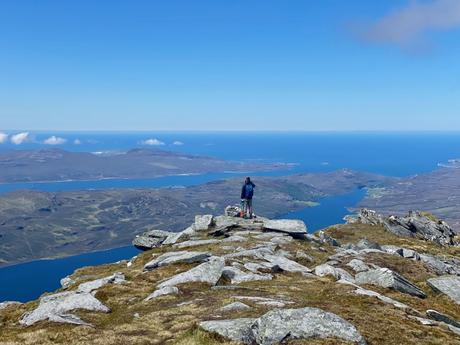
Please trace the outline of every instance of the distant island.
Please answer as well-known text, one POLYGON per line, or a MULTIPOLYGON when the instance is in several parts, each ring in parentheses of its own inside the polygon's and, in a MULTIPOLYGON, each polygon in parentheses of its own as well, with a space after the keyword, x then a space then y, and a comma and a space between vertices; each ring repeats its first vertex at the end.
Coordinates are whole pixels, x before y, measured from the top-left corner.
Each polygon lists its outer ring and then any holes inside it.
POLYGON ((13 150, 0 152, 0 183, 58 181, 81 180, 123 179, 155 178, 155 177, 185 174, 198 174, 214 172, 251 172, 275 170, 288 168, 289 164, 268 164, 227 161, 215 158, 155 149, 134 149, 124 152, 72 152, 59 149, 48 149, 44 150, 13 150))

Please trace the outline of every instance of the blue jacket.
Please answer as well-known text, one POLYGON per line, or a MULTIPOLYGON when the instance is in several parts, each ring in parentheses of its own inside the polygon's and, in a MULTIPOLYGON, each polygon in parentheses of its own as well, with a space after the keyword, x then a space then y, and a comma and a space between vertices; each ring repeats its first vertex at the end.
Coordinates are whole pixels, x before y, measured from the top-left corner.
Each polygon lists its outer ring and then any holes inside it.
POLYGON ((251 182, 250 182, 243 185, 241 193, 241 199, 252 199, 254 192, 255 184, 251 182))

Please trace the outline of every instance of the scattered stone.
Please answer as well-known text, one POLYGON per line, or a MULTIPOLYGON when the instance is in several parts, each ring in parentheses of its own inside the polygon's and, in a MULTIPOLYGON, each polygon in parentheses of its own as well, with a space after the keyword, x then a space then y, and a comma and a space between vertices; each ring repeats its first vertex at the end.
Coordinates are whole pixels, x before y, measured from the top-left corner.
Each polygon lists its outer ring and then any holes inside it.
POLYGON ((265 220, 263 224, 264 228, 270 231, 276 231, 286 233, 294 237, 305 235, 307 234, 307 229, 305 223, 300 220, 280 219, 282 220, 265 220))
POLYGON ((196 215, 195 217, 195 221, 193 226, 195 231, 208 231, 211 226, 213 222, 213 215, 196 215))
POLYGON ((434 290, 445 294, 458 304, 460 304, 460 276, 442 276, 440 277, 428 279, 427 284, 434 290))
POLYGON ((140 318, 140 314, 138 313, 134 313, 133 316, 133 318, 137 319, 140 318))
POLYGON ((231 280, 231 284, 239 284, 243 282, 253 281, 272 280, 273 276, 270 274, 258 274, 250 272, 244 272, 239 269, 235 267, 225 266, 222 273, 223 277, 227 278, 231 280))
POLYGON ((201 282, 208 283, 211 285, 215 285, 220 278, 224 267, 225 263, 224 259, 215 256, 210 258, 208 262, 205 262, 185 272, 179 274, 165 281, 158 285, 159 289, 169 286, 175 286, 179 284, 193 282, 201 282))
POLYGON ((363 239, 361 239, 355 246, 357 250, 369 249, 373 249, 382 250, 381 246, 378 243, 374 242, 371 241, 365 238, 363 239))
POLYGON ((355 277, 355 280, 358 285, 364 284, 368 284, 380 286, 386 288, 390 288, 400 292, 405 293, 422 298, 426 297, 425 293, 418 287, 410 282, 402 276, 395 272, 387 268, 380 268, 358 273, 355 277))
POLYGON ((419 254, 420 260, 428 266, 435 270, 438 275, 460 275, 460 260, 450 257, 440 257, 424 254, 419 254))
POLYGON ((348 263, 345 265, 351 268, 356 272, 358 273, 360 272, 364 272, 370 270, 370 267, 361 260, 357 259, 353 259, 348 263))
POLYGON ((111 310, 103 304, 90 293, 86 292, 81 292, 69 291, 46 296, 41 298, 39 306, 31 312, 28 312, 24 314, 19 322, 21 325, 28 326, 32 325, 39 321, 48 320, 54 322, 75 324, 78 325, 90 325, 70 312, 77 309, 91 311, 95 311, 108 313, 111 310))
POLYGON ((260 246, 262 247, 258 247, 249 249, 245 249, 235 252, 236 253, 226 254, 223 258, 228 259, 240 257, 248 257, 261 258, 265 255, 273 254, 274 252, 274 246, 260 246))
POLYGON ((156 298, 161 296, 168 295, 179 294, 180 292, 178 288, 174 286, 166 286, 166 287, 156 290, 151 294, 145 298, 145 301, 148 301, 156 298))
POLYGON ((225 312, 236 311, 240 311, 252 309, 249 306, 241 302, 233 302, 221 308, 220 307, 220 311, 225 312))
POLYGON ((457 328, 460 328, 460 322, 459 322, 455 320, 451 317, 445 314, 439 312, 435 310, 426 310, 426 315, 431 319, 451 325, 457 328))
POLYGON ((156 268, 171 264, 178 263, 188 263, 203 262, 212 255, 207 252, 183 251, 179 251, 177 252, 168 252, 163 254, 151 261, 147 263, 144 267, 145 270, 152 270, 156 268))
POLYGON ((125 277, 123 273, 118 272, 110 276, 91 281, 81 284, 79 286, 77 290, 79 292, 85 292, 89 293, 104 286, 108 284, 121 284, 125 282, 125 277))
POLYGON ((286 306, 287 304, 291 304, 294 302, 283 300, 278 300, 271 298, 260 297, 250 296, 234 296, 233 298, 237 299, 248 300, 255 303, 255 304, 269 306, 273 307, 282 308, 286 306))
POLYGON ((174 233, 166 231, 160 230, 151 230, 135 237, 132 243, 136 248, 143 250, 148 250, 159 246, 170 236, 175 235, 174 233))
POLYGON ((397 246, 391 245, 384 245, 381 247, 383 251, 387 252, 387 253, 396 255, 403 256, 403 248, 397 246))
POLYGON ((173 246, 179 248, 184 248, 202 245, 205 245, 219 243, 221 242, 221 240, 215 239, 209 239, 207 240, 190 240, 179 243, 174 244, 173 246))
POLYGON ((428 319, 412 315, 409 315, 409 319, 410 318, 417 321, 421 324, 427 326, 437 326, 439 323, 435 321, 428 319))
POLYGON ((243 242, 247 240, 248 239, 242 236, 237 235, 233 235, 228 237, 221 241, 226 243, 229 242, 243 242))
POLYGON ((195 233, 194 227, 193 225, 180 232, 176 233, 172 233, 163 241, 162 245, 169 245, 177 243, 179 240, 185 237, 194 235, 195 233))

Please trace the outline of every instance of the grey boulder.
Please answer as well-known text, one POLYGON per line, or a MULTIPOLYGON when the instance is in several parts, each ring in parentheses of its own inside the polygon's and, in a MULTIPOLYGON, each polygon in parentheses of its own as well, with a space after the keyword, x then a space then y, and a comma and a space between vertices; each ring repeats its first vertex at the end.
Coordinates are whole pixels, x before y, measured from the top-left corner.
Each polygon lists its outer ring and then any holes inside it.
POLYGON ((225 263, 225 260, 219 257, 210 257, 208 262, 205 262, 185 272, 178 274, 167 280, 158 285, 159 289, 169 286, 175 286, 182 283, 201 282, 210 284, 215 285, 221 277, 225 263))
POLYGON ((315 275, 322 277, 327 276, 329 275, 334 277, 337 280, 345 280, 345 281, 354 283, 354 279, 352 275, 343 269, 334 267, 326 263, 315 267, 315 275))
POLYGON ((428 279, 427 284, 434 290, 442 293, 450 297, 454 301, 458 304, 460 304, 460 276, 442 276, 440 277, 428 279))
POLYGON ((225 312, 236 311, 240 311, 252 309, 249 306, 241 302, 233 302, 221 308, 220 307, 220 311, 225 312))
POLYGON ((217 333, 224 337, 234 341, 242 342, 246 344, 254 344, 267 345, 278 344, 289 340, 319 338, 330 338, 334 337, 362 345, 366 344, 365 340, 354 326, 342 318, 332 313, 316 308, 307 308, 297 309, 276 309, 269 312, 257 319, 240 319, 216 321, 206 321, 200 323, 200 327, 204 330, 217 333))
POLYGON ((312 270, 294 261, 282 256, 276 255, 266 254, 261 257, 265 260, 278 267, 283 271, 295 273, 300 273, 305 276, 311 277, 312 270))
POLYGON ((180 251, 176 252, 168 252, 159 256, 146 264, 144 267, 145 270, 152 270, 164 266, 171 264, 178 263, 187 263, 202 262, 211 256, 211 254, 207 252, 185 251, 180 251))
POLYGON ((204 239, 202 240, 190 240, 179 243, 174 244, 174 247, 181 248, 193 247, 196 246, 214 244, 222 242, 220 241, 222 240, 214 239, 204 239))
POLYGON ((195 217, 195 221, 193 226, 195 231, 208 231, 211 226, 213 222, 213 215, 196 215, 195 217))
POLYGON ((232 284, 239 284, 245 282, 251 281, 255 281, 272 280, 273 276, 270 274, 261 274, 250 272, 245 272, 235 267, 227 266, 223 268, 222 276, 230 280, 232 284))
POLYGON ((402 276, 395 272, 387 268, 380 268, 358 273, 355 277, 355 281, 357 285, 365 284, 369 284, 379 286, 386 288, 390 288, 400 292, 408 294, 422 298, 426 297, 425 293, 418 287, 410 282, 402 276))

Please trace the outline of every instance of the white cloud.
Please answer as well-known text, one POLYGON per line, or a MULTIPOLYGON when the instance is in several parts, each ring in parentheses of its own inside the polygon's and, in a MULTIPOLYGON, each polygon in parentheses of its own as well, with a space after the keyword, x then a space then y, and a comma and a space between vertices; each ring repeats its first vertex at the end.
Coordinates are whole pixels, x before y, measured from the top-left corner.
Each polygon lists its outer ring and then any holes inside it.
POLYGON ((403 47, 412 45, 419 42, 423 35, 430 32, 441 31, 445 31, 460 28, 460 0, 442 0, 420 1, 414 0, 409 2, 406 6, 397 9, 373 23, 363 30, 363 37, 370 42, 381 43, 395 44, 403 47))
POLYGON ((0 144, 5 143, 8 139, 8 134, 0 132, 0 144))
POLYGON ((73 141, 74 145, 80 145, 81 143, 80 139, 76 139, 73 141))
POLYGON ((54 136, 52 136, 42 142, 47 145, 60 145, 64 144, 67 140, 63 138, 54 136))
POLYGON ((165 143, 155 138, 148 139, 141 142, 144 145, 156 146, 160 146, 165 145, 165 143))
POLYGON ((29 136, 29 132, 22 132, 11 136, 10 140, 13 144, 18 145, 22 144, 23 142, 27 140, 29 136))
POLYGON ((180 141, 175 141, 174 140, 173 145, 180 146, 184 145, 184 143, 180 141))

